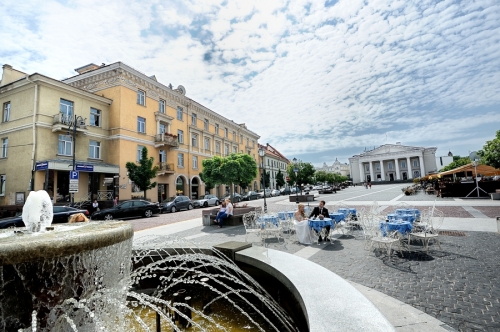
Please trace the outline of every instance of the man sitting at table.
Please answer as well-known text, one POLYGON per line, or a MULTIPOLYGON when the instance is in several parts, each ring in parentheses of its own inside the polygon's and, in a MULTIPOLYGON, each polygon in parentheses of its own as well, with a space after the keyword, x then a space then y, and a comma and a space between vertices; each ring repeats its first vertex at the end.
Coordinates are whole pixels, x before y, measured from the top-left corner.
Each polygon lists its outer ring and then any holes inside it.
MULTIPOLYGON (((325 218, 329 218, 329 214, 328 209, 324 207, 325 205, 325 201, 321 200, 318 207, 315 207, 309 217, 309 218, 314 217, 318 217, 321 219, 325 218)), ((330 226, 325 226, 326 232, 326 234, 325 241, 329 241, 328 236, 330 232, 330 226)), ((321 236, 319 236, 318 242, 320 242, 323 240, 321 236)))

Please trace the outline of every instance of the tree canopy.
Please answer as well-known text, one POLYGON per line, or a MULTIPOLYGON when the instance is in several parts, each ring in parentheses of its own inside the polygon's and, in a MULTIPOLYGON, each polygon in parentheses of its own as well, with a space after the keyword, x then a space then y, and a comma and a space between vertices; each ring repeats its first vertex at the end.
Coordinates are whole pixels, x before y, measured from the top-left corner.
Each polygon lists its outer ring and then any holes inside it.
POLYGON ((288 182, 292 187, 295 182, 300 188, 305 184, 313 183, 313 177, 315 172, 314 168, 311 163, 308 163, 300 161, 294 164, 289 164, 287 168, 287 173, 290 179, 288 182), (294 170, 296 167, 298 171, 296 177, 294 170))
POLYGON ((470 163, 471 163, 471 161, 469 157, 462 157, 458 159, 453 161, 453 162, 441 169, 440 172, 442 172, 454 169, 458 167, 466 165, 470 163))
POLYGON ((481 163, 491 166, 495 168, 500 169, 500 130, 498 130, 494 139, 487 141, 483 147, 483 149, 478 151, 478 154, 481 158, 481 163))
POLYGON ((270 186, 270 173, 268 170, 267 172, 263 172, 261 178, 261 183, 262 187, 267 188, 270 186))
POLYGON ((134 162, 127 162, 125 166, 128 172, 128 178, 144 192, 144 199, 146 199, 146 191, 155 187, 157 183, 155 182, 151 182, 151 179, 156 177, 159 166, 153 166, 154 161, 153 157, 148 158, 148 153, 147 148, 144 147, 141 152, 141 158, 138 165, 134 162))
POLYGON ((236 154, 233 153, 226 157, 215 156, 209 159, 202 160, 202 165, 203 169, 200 175, 202 181, 211 185, 222 184, 231 185, 231 195, 233 192, 232 185, 236 184, 244 188, 248 186, 257 176, 257 165, 254 159, 247 154, 240 153, 236 154))
POLYGON ((280 189, 283 185, 284 187, 285 181, 284 176, 280 169, 277 173, 276 176, 276 184, 280 189))

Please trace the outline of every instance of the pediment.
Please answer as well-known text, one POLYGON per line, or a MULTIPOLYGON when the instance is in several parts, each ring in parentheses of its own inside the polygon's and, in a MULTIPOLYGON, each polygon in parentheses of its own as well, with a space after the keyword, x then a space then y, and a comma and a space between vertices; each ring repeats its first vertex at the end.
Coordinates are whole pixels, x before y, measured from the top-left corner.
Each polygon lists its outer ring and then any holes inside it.
POLYGON ((363 157, 373 156, 391 153, 407 152, 419 150, 423 150, 425 148, 419 147, 406 146, 400 145, 390 144, 386 144, 379 147, 369 151, 363 153, 359 155, 363 157))

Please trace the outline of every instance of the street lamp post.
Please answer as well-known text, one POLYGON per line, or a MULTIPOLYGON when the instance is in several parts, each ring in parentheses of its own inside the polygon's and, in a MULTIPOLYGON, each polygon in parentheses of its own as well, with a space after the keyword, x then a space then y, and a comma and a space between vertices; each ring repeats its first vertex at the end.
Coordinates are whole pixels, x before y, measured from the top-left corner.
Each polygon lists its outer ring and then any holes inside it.
MULTIPOLYGON (((72 130, 73 147, 73 151, 72 170, 75 171, 76 169, 76 139, 77 125, 79 128, 79 123, 81 122, 85 122, 86 119, 82 117, 75 114, 74 117, 74 121, 72 121, 68 116, 66 122, 69 128, 69 130, 72 130)), ((74 203, 74 193, 72 193, 71 196, 71 200, 72 206, 74 203)))
POLYGON ((262 147, 258 151, 260 157, 262 157, 263 172, 262 177, 262 182, 264 186, 263 197, 264 195, 264 213, 267 213, 267 206, 266 197, 265 174, 265 165, 264 161, 265 151, 262 147))
POLYGON ((293 170, 295 174, 296 192, 296 204, 299 204, 298 191, 298 176, 297 178, 298 173, 297 160, 296 158, 293 158, 294 168, 293 170))

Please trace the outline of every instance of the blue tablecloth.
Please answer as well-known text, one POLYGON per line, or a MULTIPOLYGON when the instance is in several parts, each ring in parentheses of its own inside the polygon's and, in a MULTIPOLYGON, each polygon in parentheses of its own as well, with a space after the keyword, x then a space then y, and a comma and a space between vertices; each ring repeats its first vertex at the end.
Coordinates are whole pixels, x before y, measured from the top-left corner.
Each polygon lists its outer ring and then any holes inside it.
POLYGON ((395 213, 399 215, 409 214, 417 216, 417 217, 420 216, 420 211, 417 209, 397 209, 396 208, 395 213))
POLYGON ((324 227, 329 226, 333 227, 334 226, 333 221, 332 219, 325 218, 322 220, 318 220, 320 219, 315 220, 309 219, 308 222, 310 228, 315 230, 318 232, 320 232, 324 227))
POLYGON ((284 220, 286 220, 288 218, 293 218, 295 211, 280 211, 282 212, 278 212, 278 215, 279 219, 284 220))
POLYGON ((347 216, 349 213, 349 209, 347 208, 339 208, 337 211, 338 213, 342 213, 343 214, 347 217, 347 216))
POLYGON ((403 221, 407 221, 411 223, 413 223, 415 220, 415 215, 411 214, 400 214, 392 213, 394 214, 389 214, 387 215, 387 219, 390 221, 395 221, 399 220, 403 221))
POLYGON ((395 221, 397 219, 398 215, 395 213, 391 213, 393 214, 387 214, 387 220, 391 221, 395 221))
POLYGON ((413 228, 411 223, 407 221, 395 221, 393 222, 381 222, 380 224, 380 228, 382 232, 383 236, 386 236, 386 231, 397 231, 402 234, 404 235, 410 232, 411 232, 412 228, 413 228))
POLYGON ((356 216, 357 214, 357 210, 354 208, 349 208, 349 210, 350 214, 356 216))
POLYGON ((330 212, 329 215, 331 219, 335 220, 335 223, 337 223, 345 219, 345 215, 343 213, 337 212, 330 212))
POLYGON ((262 228, 265 228, 265 223, 272 223, 276 226, 279 226, 279 222, 278 217, 274 216, 261 216, 257 221, 258 224, 260 224, 262 228))

